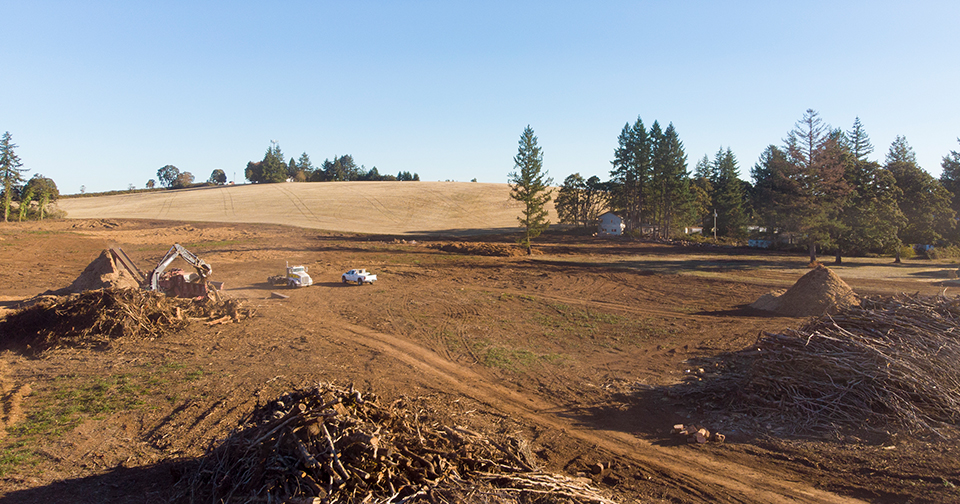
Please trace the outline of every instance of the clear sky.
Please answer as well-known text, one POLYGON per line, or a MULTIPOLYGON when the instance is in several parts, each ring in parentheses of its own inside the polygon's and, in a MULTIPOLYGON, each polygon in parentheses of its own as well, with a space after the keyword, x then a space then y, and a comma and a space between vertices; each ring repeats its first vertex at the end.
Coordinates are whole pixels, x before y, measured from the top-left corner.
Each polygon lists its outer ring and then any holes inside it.
POLYGON ((544 152, 544 167, 557 183, 573 172, 607 178, 621 128, 641 116, 645 124, 673 122, 684 144, 691 172, 698 159, 729 146, 737 156, 744 180, 767 144, 779 144, 809 107, 819 112, 824 122, 848 131, 858 115, 876 148, 872 158, 881 161, 897 134, 907 137, 922 167, 938 178, 942 156, 960 148, 960 27, 960 1, 671 1, 567 2, 482 1, 194 2, 6 0, 0 7, 2 59, 0 83, 0 131, 10 131, 25 168, 54 179, 62 193, 139 188, 169 163, 205 181, 217 167, 241 183, 246 162, 260 160, 275 139, 288 159, 307 151, 315 165, 336 155, 351 154, 357 163, 384 173, 415 172, 423 179, 506 183, 523 128, 531 125, 544 152))

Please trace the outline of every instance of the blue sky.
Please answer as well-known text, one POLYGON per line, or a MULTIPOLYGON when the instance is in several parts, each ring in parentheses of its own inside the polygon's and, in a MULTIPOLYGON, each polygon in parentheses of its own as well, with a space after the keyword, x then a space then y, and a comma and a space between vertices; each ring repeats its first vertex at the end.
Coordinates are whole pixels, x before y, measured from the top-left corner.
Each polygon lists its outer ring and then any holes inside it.
POLYGON ((444 1, 257 2, 35 1, 7 0, 2 7, 3 74, 0 83, 0 131, 10 131, 26 168, 54 179, 63 193, 141 187, 168 163, 205 181, 217 167, 241 182, 247 161, 259 160, 274 139, 289 159, 307 151, 315 165, 336 155, 351 154, 357 162, 382 173, 415 172, 423 179, 506 183, 522 129, 531 124, 544 151, 544 167, 558 183, 573 172, 607 178, 621 128, 639 116, 647 124, 673 122, 685 146, 691 171, 698 159, 729 146, 737 156, 744 180, 765 146, 780 143, 808 107, 818 111, 825 122, 848 131, 858 115, 875 147, 873 158, 881 161, 896 135, 905 135, 924 169, 939 177, 941 157, 960 147, 959 1, 715 2, 679 1, 592 2, 444 1))

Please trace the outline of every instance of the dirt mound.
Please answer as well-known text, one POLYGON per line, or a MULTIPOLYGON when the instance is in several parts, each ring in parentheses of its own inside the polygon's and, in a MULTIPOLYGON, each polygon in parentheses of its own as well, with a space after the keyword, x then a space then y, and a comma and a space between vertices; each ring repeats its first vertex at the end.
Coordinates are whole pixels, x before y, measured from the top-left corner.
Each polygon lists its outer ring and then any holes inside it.
POLYGON ((206 320, 209 324, 241 320, 252 315, 252 311, 242 307, 242 303, 233 299, 218 302, 208 299, 199 300, 174 298, 157 292, 134 289, 100 289, 67 296, 46 297, 33 305, 7 316, 0 324, 0 349, 23 344, 35 351, 60 346, 98 346, 120 338, 153 338, 161 336, 164 332, 181 330, 192 321, 206 320))
POLYGON ((831 270, 822 265, 818 266, 803 276, 790 288, 786 290, 776 290, 762 296, 749 306, 753 308, 777 313, 781 315, 798 317, 809 316, 819 316, 831 310, 851 306, 859 306, 859 299, 852 289, 838 276, 831 270))
POLYGON ((116 288, 123 289, 139 289, 139 281, 130 274, 125 268, 118 264, 110 250, 104 249, 98 257, 85 268, 78 278, 68 287, 46 293, 56 295, 64 295, 72 293, 79 293, 91 290, 116 288))
POLYGON ((492 256, 509 257, 521 256, 527 254, 524 250, 518 247, 504 244, 494 243, 460 242, 452 243, 437 243, 431 244, 428 246, 442 251, 468 255, 492 256))
POLYGON ((320 383, 315 388, 288 393, 253 412, 244 426, 206 454, 192 478, 184 480, 182 492, 201 502, 476 502, 509 503, 519 502, 610 503, 585 481, 541 472, 527 442, 515 436, 493 439, 461 427, 447 427, 438 416, 413 400, 401 400, 382 406, 373 395, 366 396, 353 389, 320 383))

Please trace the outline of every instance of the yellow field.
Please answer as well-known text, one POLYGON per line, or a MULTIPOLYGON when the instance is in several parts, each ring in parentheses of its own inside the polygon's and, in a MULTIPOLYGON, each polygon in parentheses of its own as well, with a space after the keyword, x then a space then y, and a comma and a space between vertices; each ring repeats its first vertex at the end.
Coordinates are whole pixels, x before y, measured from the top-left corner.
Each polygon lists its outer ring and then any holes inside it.
MULTIPOLYGON (((511 232, 519 229, 520 205, 509 197, 509 185, 459 182, 324 182, 320 183, 286 183, 209 187, 81 198, 61 199, 57 205, 73 219, 112 218, 131 218, 210 222, 282 224, 324 230, 381 234, 470 234, 488 232, 511 232)), ((557 223, 556 213, 551 202, 550 222, 557 223)))

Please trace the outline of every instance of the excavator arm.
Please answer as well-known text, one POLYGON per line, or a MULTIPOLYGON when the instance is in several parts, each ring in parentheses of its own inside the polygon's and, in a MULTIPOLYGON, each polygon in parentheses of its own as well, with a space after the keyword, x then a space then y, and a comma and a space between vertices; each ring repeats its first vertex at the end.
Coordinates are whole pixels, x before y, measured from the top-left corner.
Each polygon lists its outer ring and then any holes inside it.
POLYGON ((207 263, 180 245, 174 244, 150 275, 150 290, 158 291, 160 277, 167 267, 179 256, 195 268, 202 282, 212 271, 212 267, 207 263))

